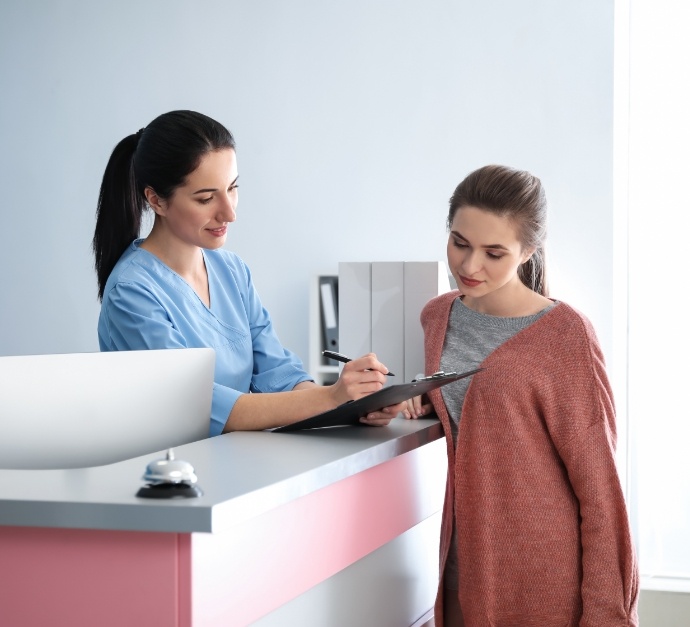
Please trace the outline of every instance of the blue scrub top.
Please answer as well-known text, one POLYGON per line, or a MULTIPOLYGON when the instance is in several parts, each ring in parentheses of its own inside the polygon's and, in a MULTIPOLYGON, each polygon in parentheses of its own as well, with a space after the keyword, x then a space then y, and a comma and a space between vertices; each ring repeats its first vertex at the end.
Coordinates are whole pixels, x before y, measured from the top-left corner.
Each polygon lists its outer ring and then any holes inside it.
POLYGON ((101 351, 210 347, 215 349, 216 357, 210 435, 220 434, 237 399, 242 393, 286 391, 293 389, 298 383, 313 379, 304 371, 302 363, 294 354, 282 347, 274 330, 269 314, 262 305, 252 282, 249 268, 237 255, 225 250, 203 250, 208 277, 211 307, 207 307, 187 282, 152 254, 140 247, 142 240, 135 240, 122 255, 106 283, 98 325, 99 344, 101 351))

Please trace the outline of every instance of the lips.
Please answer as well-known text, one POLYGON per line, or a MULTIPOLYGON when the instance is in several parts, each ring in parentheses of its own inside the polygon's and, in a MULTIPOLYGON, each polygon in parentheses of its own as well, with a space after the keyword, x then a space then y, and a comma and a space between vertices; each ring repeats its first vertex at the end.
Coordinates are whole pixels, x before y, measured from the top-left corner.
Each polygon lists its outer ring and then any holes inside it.
POLYGON ((468 287, 475 287, 481 284, 483 282, 482 281, 470 279, 462 276, 459 276, 460 280, 462 284, 468 287))
POLYGON ((217 237, 221 237, 225 235, 227 231, 227 226, 223 226, 215 229, 208 229, 209 231, 212 235, 217 237))

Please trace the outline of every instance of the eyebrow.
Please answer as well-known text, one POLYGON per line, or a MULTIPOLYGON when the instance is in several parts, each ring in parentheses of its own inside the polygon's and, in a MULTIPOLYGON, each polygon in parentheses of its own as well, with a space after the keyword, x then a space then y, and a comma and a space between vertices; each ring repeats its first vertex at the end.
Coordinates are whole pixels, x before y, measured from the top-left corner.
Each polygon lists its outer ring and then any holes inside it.
MULTIPOLYGON (((508 252, 508 248, 501 244, 490 244, 488 245, 484 245, 481 247, 487 249, 491 249, 502 250, 508 252)), ((464 241, 469 243, 469 241, 457 231, 451 231, 451 235, 463 240, 464 241)))
MULTIPOLYGON (((195 194, 214 192, 218 191, 218 189, 216 188, 203 188, 196 191, 192 192, 192 195, 197 195, 195 194)), ((231 187, 236 184, 239 178, 239 174, 232 182, 230 186, 231 187)))

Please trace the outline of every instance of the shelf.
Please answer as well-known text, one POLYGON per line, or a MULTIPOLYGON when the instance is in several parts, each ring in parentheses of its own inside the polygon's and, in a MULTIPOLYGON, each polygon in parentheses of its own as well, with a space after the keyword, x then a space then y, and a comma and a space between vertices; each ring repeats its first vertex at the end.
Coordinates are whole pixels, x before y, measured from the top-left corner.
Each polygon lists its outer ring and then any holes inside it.
POLYGON ((337 381, 340 371, 340 365, 329 365, 324 363, 325 359, 322 355, 324 341, 323 337, 319 285, 319 276, 337 276, 332 274, 314 275, 310 281, 309 296, 309 357, 307 367, 309 373, 318 385, 329 385, 337 381))

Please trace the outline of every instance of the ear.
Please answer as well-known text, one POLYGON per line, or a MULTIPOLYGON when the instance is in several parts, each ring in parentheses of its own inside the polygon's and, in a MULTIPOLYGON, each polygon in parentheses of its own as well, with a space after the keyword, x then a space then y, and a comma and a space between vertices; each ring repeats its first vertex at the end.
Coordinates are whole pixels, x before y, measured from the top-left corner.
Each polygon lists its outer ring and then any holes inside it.
POLYGON ((146 187, 144 191, 145 196, 148 204, 154 212, 158 215, 165 215, 166 204, 165 200, 158 196, 158 194, 150 187, 146 187))
POLYGON ((532 256, 535 252, 536 251, 536 247, 531 247, 531 248, 524 250, 521 257, 521 265, 527 262, 532 256))

